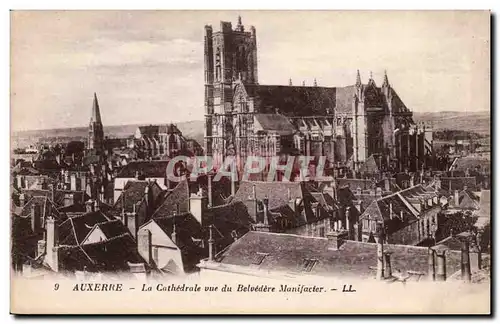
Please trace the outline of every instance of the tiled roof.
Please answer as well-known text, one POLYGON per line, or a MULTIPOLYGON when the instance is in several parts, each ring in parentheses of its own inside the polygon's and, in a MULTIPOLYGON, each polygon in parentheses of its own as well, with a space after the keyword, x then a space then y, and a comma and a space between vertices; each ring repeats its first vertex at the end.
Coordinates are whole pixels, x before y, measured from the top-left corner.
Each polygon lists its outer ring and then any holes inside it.
POLYGON ((260 127, 256 127, 256 130, 260 130, 268 132, 274 132, 280 135, 290 135, 296 132, 294 126, 290 122, 288 118, 280 114, 256 114, 255 117, 260 127))
MULTIPOLYGON (((305 274, 333 277, 341 276, 363 278, 375 278, 375 268, 377 264, 377 245, 373 243, 367 243, 352 241, 345 241, 338 251, 328 249, 328 239, 285 234, 258 232, 251 231, 216 256, 216 261, 226 265, 232 265, 248 267, 254 269, 300 274, 303 270, 304 260, 311 259, 317 261, 305 274), (265 255, 259 265, 253 265, 257 252, 265 255)), ((394 272, 400 272, 413 271, 427 273, 428 269, 428 248, 402 245, 390 245, 386 244, 384 249, 394 252, 391 256, 392 268, 394 272)), ((447 255, 447 271, 450 275, 460 269, 460 253, 449 251, 447 255)))
POLYGON ((59 236, 61 245, 77 245, 81 244, 88 234, 93 228, 96 224, 100 223, 104 223, 110 221, 114 219, 112 216, 106 215, 101 211, 96 211, 88 213, 79 216, 71 217, 66 220, 59 225, 59 236))
POLYGON ((134 178, 136 174, 136 171, 140 172, 145 178, 162 178, 166 177, 166 173, 168 164, 168 161, 157 160, 159 161, 133 161, 129 162, 126 166, 124 166, 117 176, 119 178, 134 178))

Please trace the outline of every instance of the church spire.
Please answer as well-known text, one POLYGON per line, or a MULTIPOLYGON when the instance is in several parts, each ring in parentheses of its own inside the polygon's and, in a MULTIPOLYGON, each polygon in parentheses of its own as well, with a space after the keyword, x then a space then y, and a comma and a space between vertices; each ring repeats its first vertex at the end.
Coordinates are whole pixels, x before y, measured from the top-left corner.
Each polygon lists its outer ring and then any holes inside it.
POLYGON ((317 81, 315 77, 314 80, 314 86, 317 87, 317 81))
POLYGON ((289 86, 290 86, 294 85, 292 84, 292 80, 293 79, 289 78, 289 86))
POLYGON ((384 77, 382 87, 388 87, 389 85, 388 77, 387 74, 387 70, 384 70, 384 77))
POLYGON ((97 123, 101 123, 101 118, 100 113, 99 106, 96 94, 94 91, 94 97, 92 111, 91 119, 91 123, 93 122, 97 123))
POLYGON ((360 87, 362 85, 361 80, 359 69, 357 70, 356 83, 355 85, 358 87, 360 87))

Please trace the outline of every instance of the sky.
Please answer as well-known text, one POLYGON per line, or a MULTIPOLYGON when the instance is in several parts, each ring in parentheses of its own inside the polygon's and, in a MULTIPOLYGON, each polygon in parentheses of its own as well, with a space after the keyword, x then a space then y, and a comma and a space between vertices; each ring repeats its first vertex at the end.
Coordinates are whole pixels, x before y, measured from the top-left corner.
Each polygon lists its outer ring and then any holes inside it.
POLYGON ((204 86, 203 49, 204 25, 211 24, 217 32, 221 20, 231 21, 235 27, 239 14, 247 30, 252 24, 257 30, 259 84, 287 84, 290 77, 295 85, 312 85, 315 77, 319 86, 343 86, 354 84, 358 68, 365 83, 371 75, 380 86, 385 69, 391 84, 409 108, 416 112, 455 111, 470 112, 490 110, 490 12, 443 11, 439 12, 409 11, 376 12, 364 11, 140 11, 12 11, 11 16, 11 127, 13 131, 35 129, 86 126, 90 120, 93 92, 97 93, 104 125, 177 122, 203 119, 204 86))

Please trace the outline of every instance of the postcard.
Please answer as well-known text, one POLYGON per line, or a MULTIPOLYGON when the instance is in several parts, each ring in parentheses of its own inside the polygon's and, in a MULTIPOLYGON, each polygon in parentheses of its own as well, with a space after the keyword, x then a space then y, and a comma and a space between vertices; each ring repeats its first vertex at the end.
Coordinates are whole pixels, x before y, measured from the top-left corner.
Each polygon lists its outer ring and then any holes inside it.
POLYGON ((11 314, 491 314, 491 204, 490 11, 34 11, 12 10, 11 17, 11 135, 10 170, 11 314))

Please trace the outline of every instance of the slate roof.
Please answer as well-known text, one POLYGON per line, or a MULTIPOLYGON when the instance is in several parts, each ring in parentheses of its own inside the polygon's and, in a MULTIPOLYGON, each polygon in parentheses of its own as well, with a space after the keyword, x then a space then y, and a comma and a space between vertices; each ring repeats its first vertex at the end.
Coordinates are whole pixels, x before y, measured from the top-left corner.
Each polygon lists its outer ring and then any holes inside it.
POLYGON ((255 127, 256 131, 261 130, 267 132, 272 132, 282 136, 285 135, 291 135, 296 132, 295 128, 291 123, 288 118, 280 114, 256 114, 255 118, 261 127, 255 127))
POLYGON ((476 167, 479 166, 481 167, 481 171, 487 173, 491 172, 491 159, 484 157, 470 156, 466 156, 464 157, 460 157, 454 162, 455 167, 454 172, 455 170, 460 171, 464 171, 468 169, 469 169, 469 171, 475 170, 476 167))
POLYGON ((380 171, 380 169, 377 161, 374 157, 373 155, 370 155, 362 165, 359 170, 359 172, 364 173, 374 174, 378 174, 380 171))
POLYGON ((78 246, 60 246, 59 258, 62 270, 74 271, 77 270, 81 271, 84 270, 95 272, 110 272, 129 271, 129 267, 128 263, 146 263, 137 251, 136 243, 130 234, 126 233, 100 242, 78 246))
POLYGON ((136 171, 140 172, 145 178, 162 178, 166 177, 166 172, 168 164, 168 161, 162 160, 157 160, 155 161, 132 161, 125 165, 119 173, 118 172, 117 178, 134 178, 136 174, 136 171))
POLYGON ((175 124, 163 124, 159 125, 153 125, 139 126, 139 129, 142 135, 152 137, 157 136, 160 134, 181 134, 180 130, 178 128, 175 124))
POLYGON ((108 239, 121 235, 125 233, 129 233, 128 228, 119 220, 117 219, 105 222, 96 224, 95 226, 99 228, 108 239))
MULTIPOLYGON (((337 113, 352 114, 354 97, 357 91, 356 85, 341 87, 297 86, 267 85, 245 85, 245 89, 248 95, 254 99, 256 103, 256 111, 260 113, 274 113, 277 107, 285 116, 299 116, 324 115, 327 113, 327 108, 334 109, 337 113)), ((370 81, 369 84, 363 84, 361 90, 364 94, 365 107, 379 107, 386 108, 381 88, 376 86, 374 82, 370 81)), ((393 112, 396 113, 410 112, 404 104, 394 89, 391 86, 392 104, 393 112)))
POLYGON ((145 191, 146 187, 149 187, 153 194, 152 199, 154 200, 153 205, 157 204, 161 200, 160 196, 162 195, 161 190, 158 184, 153 181, 141 180, 129 180, 125 185, 123 190, 117 200, 113 206, 113 213, 121 213, 122 209, 126 212, 133 212, 135 204, 136 212, 139 208, 139 206, 145 198, 145 191), (153 186, 156 186, 157 192, 161 192, 155 196, 154 195, 153 186))
POLYGON ((154 212, 152 216, 153 218, 157 218, 166 217, 175 213, 178 209, 182 212, 188 211, 189 207, 189 200, 190 196, 189 189, 189 184, 187 180, 184 180, 177 184, 177 186, 169 192, 165 193, 159 206, 154 212))
POLYGON ((467 189, 476 190, 477 188, 476 178, 474 177, 444 177, 440 178, 441 182, 441 188, 445 190, 451 191, 458 190, 460 191, 467 187, 467 189))
MULTIPOLYGON (((330 277, 375 278, 375 272, 372 268, 377 266, 377 244, 352 241, 345 241, 338 251, 328 250, 328 239, 324 238, 310 237, 287 234, 259 232, 251 231, 217 255, 215 261, 225 265, 233 265, 247 267, 254 269, 300 274, 316 275, 330 277), (308 272, 303 268, 304 262, 307 259, 316 261, 308 272), (258 265, 253 264, 258 252, 266 255, 258 265)), ((428 268, 428 248, 402 245, 390 245, 386 244, 384 249, 392 251, 391 260, 392 267, 394 272, 416 271, 427 274, 428 268)), ((460 252, 448 251, 447 256, 447 274, 452 274, 460 269, 460 252)))
POLYGON ((113 216, 107 216, 100 210, 69 218, 63 222, 59 226, 59 241, 61 245, 80 245, 87 236, 89 232, 93 229, 94 225, 114 220, 113 216))
MULTIPOLYGON (((184 213, 180 214, 172 215, 166 217, 154 218, 150 222, 155 222, 171 240, 175 222, 176 236, 176 241, 174 242, 181 251, 184 269, 187 271, 191 271, 199 261, 201 259, 207 255, 208 250, 202 246, 202 240, 206 239, 205 234, 202 230, 201 225, 191 213, 184 213)), ((148 222, 143 226, 150 223, 148 222)))
POLYGON ((354 191, 358 188, 363 189, 361 190, 371 189, 375 189, 376 187, 376 182, 370 179, 366 179, 344 178, 338 178, 336 179, 337 183, 337 187, 342 187, 347 186, 353 191, 354 191))
POLYGON ((42 210, 41 210, 44 222, 49 215, 60 221, 64 220, 65 217, 57 210, 57 206, 47 197, 41 196, 34 196, 27 200, 24 206, 20 209, 19 213, 18 213, 20 217, 25 218, 30 218, 31 216, 32 205, 35 204, 41 206, 42 210))
POLYGON ((239 188, 234 197, 233 200, 238 200, 244 202, 249 200, 253 200, 253 186, 255 186, 256 197, 259 201, 267 197, 269 200, 269 210, 289 203, 288 192, 290 192, 291 199, 303 198, 307 195, 312 196, 304 191, 304 186, 302 183, 294 182, 278 182, 242 181, 239 188))

